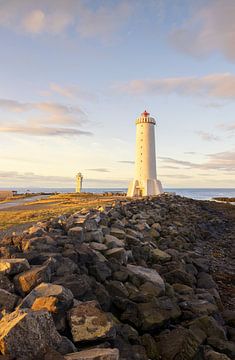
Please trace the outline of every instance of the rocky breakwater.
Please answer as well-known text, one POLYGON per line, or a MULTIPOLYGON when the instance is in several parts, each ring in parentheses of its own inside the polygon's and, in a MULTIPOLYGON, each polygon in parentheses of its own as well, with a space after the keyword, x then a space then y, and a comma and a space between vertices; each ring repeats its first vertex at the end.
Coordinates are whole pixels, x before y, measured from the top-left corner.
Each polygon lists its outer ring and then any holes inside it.
MULTIPOLYGON (((162 195, 158 197, 132 201, 118 201, 109 207, 91 210, 84 210, 69 216, 62 215, 49 221, 40 223, 30 228, 21 235, 8 237, 1 242, 0 253, 0 359, 5 360, 54 360, 136 360, 159 359, 168 360, 226 360, 234 358, 235 350, 235 314, 230 300, 226 309, 221 300, 220 288, 212 276, 220 264, 220 259, 212 254, 214 246, 222 246, 220 241, 232 242, 232 237, 222 238, 230 226, 228 220, 219 213, 210 208, 210 204, 191 200, 173 195, 162 195)), ((230 248, 225 263, 230 266, 230 248)))

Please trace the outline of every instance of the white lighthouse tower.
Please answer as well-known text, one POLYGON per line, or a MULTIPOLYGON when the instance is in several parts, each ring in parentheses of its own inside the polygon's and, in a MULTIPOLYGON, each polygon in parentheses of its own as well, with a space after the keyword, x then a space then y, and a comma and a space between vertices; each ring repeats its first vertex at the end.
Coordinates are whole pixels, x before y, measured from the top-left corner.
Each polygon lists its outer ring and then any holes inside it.
POLYGON ((161 182, 157 180, 156 167, 155 139, 155 135, 154 131, 156 122, 155 119, 149 116, 150 114, 145 110, 141 115, 136 121, 136 148, 135 171, 135 176, 133 181, 129 185, 127 196, 131 197, 136 196, 140 196, 157 195, 163 192, 161 182))
POLYGON ((82 187, 83 175, 79 172, 76 176, 76 193, 80 193, 82 189, 82 187))

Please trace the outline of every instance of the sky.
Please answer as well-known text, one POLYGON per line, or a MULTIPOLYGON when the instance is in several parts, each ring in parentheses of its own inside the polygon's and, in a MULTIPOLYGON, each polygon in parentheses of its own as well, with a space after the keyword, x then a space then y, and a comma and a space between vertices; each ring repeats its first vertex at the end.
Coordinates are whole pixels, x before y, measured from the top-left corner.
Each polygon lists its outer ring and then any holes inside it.
POLYGON ((164 187, 235 187, 235 0, 227 0, 105 0, 0 0, 0 188, 15 187, 75 187, 75 176, 78 171, 84 174, 84 187, 126 187, 134 174, 135 142, 135 120, 145 109, 156 119, 157 173, 164 187))

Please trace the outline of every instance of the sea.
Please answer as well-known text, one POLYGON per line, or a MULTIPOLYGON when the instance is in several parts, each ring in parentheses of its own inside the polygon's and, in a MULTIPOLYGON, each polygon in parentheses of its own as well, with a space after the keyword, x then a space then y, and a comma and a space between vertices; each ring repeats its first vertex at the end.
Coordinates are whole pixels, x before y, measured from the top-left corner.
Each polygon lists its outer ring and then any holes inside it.
MULTIPOLYGON (((177 194, 186 197, 199 200, 210 200, 215 197, 226 197, 235 198, 235 188, 165 188, 164 191, 177 194)), ((61 193, 71 193, 75 192, 75 188, 14 188, 19 194, 28 192, 29 193, 42 193, 40 192, 48 193, 52 193, 56 192, 61 193)), ((105 193, 109 192, 118 193, 126 193, 128 188, 84 188, 82 192, 101 193, 105 193)))

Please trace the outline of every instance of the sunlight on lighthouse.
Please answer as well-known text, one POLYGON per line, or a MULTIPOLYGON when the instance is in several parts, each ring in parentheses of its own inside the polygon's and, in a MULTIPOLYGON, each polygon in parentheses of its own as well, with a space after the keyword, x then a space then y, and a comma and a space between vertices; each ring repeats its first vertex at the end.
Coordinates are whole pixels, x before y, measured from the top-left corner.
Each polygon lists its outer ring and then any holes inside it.
POLYGON ((157 180, 156 163, 155 140, 155 132, 154 132, 156 123, 155 119, 149 116, 150 114, 145 110, 141 115, 136 121, 136 148, 135 171, 135 175, 134 179, 130 184, 128 190, 127 196, 131 197, 138 196, 158 195, 158 194, 162 193, 162 187, 161 182, 157 180))

